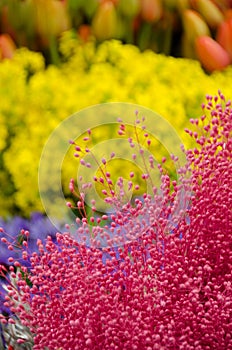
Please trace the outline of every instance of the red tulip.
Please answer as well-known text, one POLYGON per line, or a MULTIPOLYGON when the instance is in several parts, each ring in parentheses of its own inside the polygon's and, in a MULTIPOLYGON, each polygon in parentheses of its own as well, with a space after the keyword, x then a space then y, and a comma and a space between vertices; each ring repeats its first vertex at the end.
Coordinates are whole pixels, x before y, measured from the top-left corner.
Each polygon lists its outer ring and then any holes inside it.
POLYGON ((0 58, 12 58, 16 49, 16 46, 14 42, 8 34, 4 34, 0 35, 0 58))
POLYGON ((232 9, 228 9, 224 12, 225 20, 227 20, 232 19, 232 9))
POLYGON ((226 51, 222 46, 209 36, 202 36, 195 39, 195 47, 198 58, 204 68, 209 72, 211 72, 215 70, 221 70, 228 66, 231 62, 229 54, 226 51))
POLYGON ((232 59, 232 19, 230 19, 224 22, 219 26, 217 34, 216 39, 221 46, 227 51, 231 59, 232 59))
POLYGON ((148 22, 154 22, 158 21, 161 17, 163 12, 162 5, 160 0, 141 0, 141 15, 144 20, 148 22))
POLYGON ((78 33, 81 38, 84 42, 87 42, 89 39, 91 35, 91 27, 88 25, 83 24, 83 25, 80 26, 78 30, 78 33))

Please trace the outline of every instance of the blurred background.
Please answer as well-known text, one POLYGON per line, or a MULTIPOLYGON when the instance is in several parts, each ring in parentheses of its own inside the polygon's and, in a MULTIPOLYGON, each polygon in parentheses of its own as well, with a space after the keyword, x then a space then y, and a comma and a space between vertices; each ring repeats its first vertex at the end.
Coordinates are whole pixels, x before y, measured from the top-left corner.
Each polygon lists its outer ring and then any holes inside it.
POLYGON ((59 64, 60 56, 58 45, 58 40, 64 31, 72 29, 74 34, 80 37, 82 41, 95 40, 96 44, 108 39, 118 39, 125 43, 134 44, 142 50, 150 49, 155 52, 178 57, 186 57, 200 60, 205 68, 209 71, 220 69, 229 64, 232 56, 232 0, 87 0, 1 0, 0 9, 0 49, 1 57, 11 57, 15 48, 25 46, 32 50, 39 51, 43 53, 47 63, 59 64), (216 61, 210 65, 206 63, 209 57, 216 61), (221 62, 216 63, 219 58, 221 62))

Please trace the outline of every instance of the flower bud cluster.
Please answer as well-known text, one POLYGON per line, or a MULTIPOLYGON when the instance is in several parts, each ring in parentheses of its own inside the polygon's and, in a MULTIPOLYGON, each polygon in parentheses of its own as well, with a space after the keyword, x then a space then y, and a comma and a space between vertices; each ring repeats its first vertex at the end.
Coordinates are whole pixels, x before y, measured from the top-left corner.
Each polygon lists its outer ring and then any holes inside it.
MULTIPOLYGON (((232 309, 232 256, 231 243, 232 221, 232 110, 230 102, 226 102, 224 97, 219 91, 219 96, 207 96, 207 103, 203 107, 205 114, 198 120, 192 120, 194 130, 187 131, 195 141, 197 147, 186 151, 187 163, 185 170, 191 168, 190 178, 180 177, 180 183, 171 180, 164 172, 161 177, 161 192, 154 190, 154 195, 145 194, 141 200, 137 199, 134 205, 129 202, 111 217, 111 225, 89 225, 87 219, 80 221, 77 231, 85 237, 92 236, 89 245, 74 240, 69 232, 57 235, 57 244, 48 236, 46 242, 38 242, 39 251, 29 256, 31 267, 27 268, 20 264, 16 286, 10 286, 6 302, 25 325, 29 327, 34 335, 34 350, 51 349, 126 349, 131 350, 174 349, 232 349, 232 325, 231 321, 232 309), (177 211, 180 195, 183 201, 186 197, 191 189, 191 197, 187 209, 177 211), (108 245, 98 247, 98 235, 106 236, 108 245), (119 233, 117 247, 110 236, 111 231, 119 233), (121 240, 122 235, 126 235, 126 239, 121 240)), ((180 169, 179 173, 185 173, 184 169, 180 169)), ((16 275, 12 269, 12 279, 16 275)))

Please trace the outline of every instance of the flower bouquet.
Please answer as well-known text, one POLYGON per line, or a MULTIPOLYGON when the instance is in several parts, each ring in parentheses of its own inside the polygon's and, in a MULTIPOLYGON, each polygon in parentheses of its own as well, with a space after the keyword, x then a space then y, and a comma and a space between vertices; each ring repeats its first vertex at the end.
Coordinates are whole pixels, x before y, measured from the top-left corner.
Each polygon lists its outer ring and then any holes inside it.
MULTIPOLYGON (((129 167, 127 181, 120 177, 115 181, 109 169, 110 162, 103 157, 99 163, 89 146, 80 146, 75 140, 71 141, 76 156, 84 168, 91 172, 92 164, 88 159, 92 159, 98 163, 99 172, 95 174, 93 180, 107 209, 104 213, 98 212, 95 198, 89 199, 87 194, 93 184, 84 181, 79 189, 73 179, 69 182, 72 195, 78 197, 76 204, 67 203, 68 208, 77 213, 75 222, 67 227, 66 233, 57 233, 55 242, 50 235, 44 240, 37 240, 38 251, 31 251, 28 242, 29 231, 24 231, 20 259, 9 258, 9 274, 2 265, 2 273, 8 281, 4 305, 11 309, 11 316, 0 315, 2 327, 2 336, 9 345, 8 349, 25 349, 33 343, 33 350, 47 349, 116 350, 195 349, 232 349, 232 243, 231 239, 232 227, 232 104, 220 92, 215 97, 207 96, 206 104, 202 105, 204 114, 198 119, 192 119, 192 130, 185 130, 195 142, 194 149, 181 149, 187 160, 182 166, 174 154, 156 165, 155 158, 145 152, 152 144, 152 137, 146 127, 146 117, 135 111, 135 120, 132 130, 121 118, 118 122, 118 136, 126 138, 134 161, 141 160, 140 181, 129 167), (168 173, 165 167, 166 162, 172 162, 177 167, 176 176, 168 173), (160 186, 155 186, 153 174, 158 169, 160 176, 160 186), (15 328, 13 341, 7 335, 13 324, 15 328), (141 194, 140 190, 145 182, 148 188, 141 194), (16 332, 23 325, 26 332, 16 332)), ((17 241, 12 242, 4 232, 1 239, 11 252, 17 249, 17 241)), ((94 130, 88 130, 87 143, 93 136, 94 130)), ((111 159, 117 156, 112 152, 111 159)))

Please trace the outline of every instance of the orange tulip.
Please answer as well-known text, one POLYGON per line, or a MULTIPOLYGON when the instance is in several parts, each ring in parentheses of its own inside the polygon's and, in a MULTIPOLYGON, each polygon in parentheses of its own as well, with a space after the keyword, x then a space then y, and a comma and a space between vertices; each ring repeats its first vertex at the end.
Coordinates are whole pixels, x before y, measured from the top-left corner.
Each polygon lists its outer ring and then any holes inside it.
POLYGON ((228 9, 224 12, 225 20, 227 20, 232 19, 232 9, 228 9))
POLYGON ((148 22, 156 22, 161 18, 163 11, 162 5, 160 0, 141 0, 141 15, 144 20, 148 22))
POLYGON ((227 51, 230 56, 231 60, 232 58, 232 19, 229 19, 221 24, 218 29, 217 36, 216 34, 216 39, 221 46, 227 51))
POLYGON ((85 42, 86 42, 90 39, 91 35, 91 27, 88 25, 87 25, 84 24, 80 26, 78 30, 78 33, 81 39, 85 42))
POLYGON ((13 56, 16 49, 16 45, 15 44, 11 38, 8 34, 3 34, 1 35, 0 36, 0 57, 4 59, 5 58, 9 58, 10 60, 13 56))
POLYGON ((228 66, 230 64, 231 60, 229 55, 222 46, 209 36, 202 36, 195 39, 195 47, 198 58, 202 65, 208 72, 212 72, 215 70, 221 70, 228 66))

